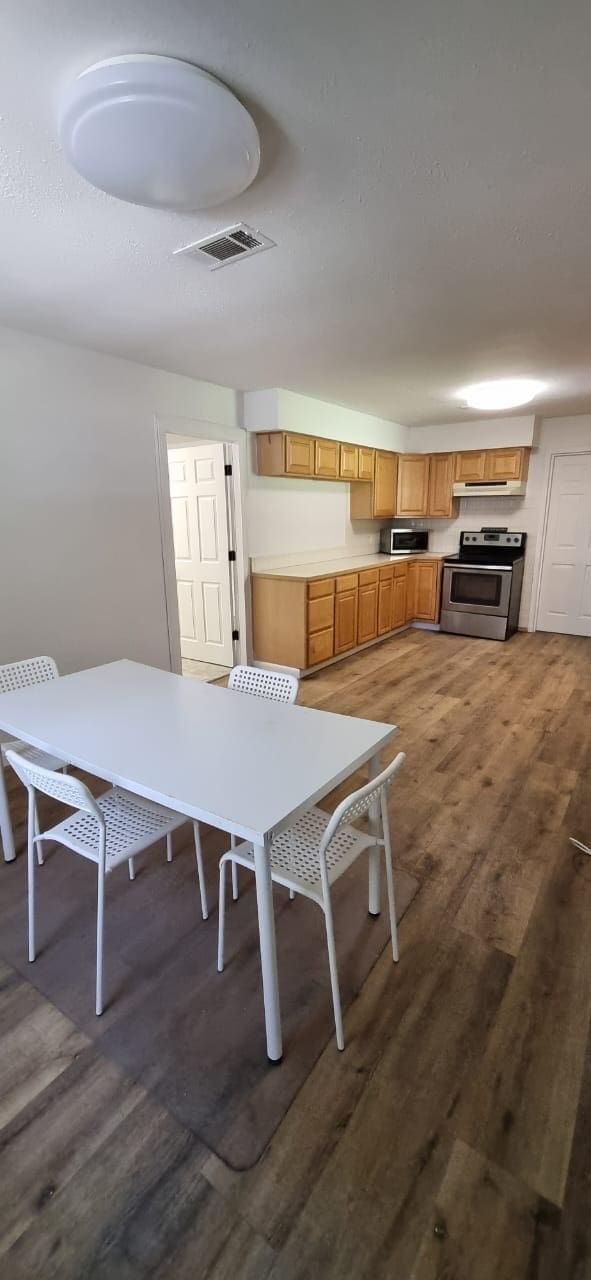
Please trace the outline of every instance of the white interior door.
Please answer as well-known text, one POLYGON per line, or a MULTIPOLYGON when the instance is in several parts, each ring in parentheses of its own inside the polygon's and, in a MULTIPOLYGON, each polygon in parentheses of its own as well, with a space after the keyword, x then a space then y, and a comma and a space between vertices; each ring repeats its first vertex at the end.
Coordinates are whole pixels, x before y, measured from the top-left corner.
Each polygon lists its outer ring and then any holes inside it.
POLYGON ((554 461, 542 575, 537 626, 540 630, 585 636, 591 636, 591 453, 558 455, 554 461))
POLYGON ((168 459, 182 657, 231 666, 233 657, 230 574, 223 444, 213 442, 169 450, 168 459))

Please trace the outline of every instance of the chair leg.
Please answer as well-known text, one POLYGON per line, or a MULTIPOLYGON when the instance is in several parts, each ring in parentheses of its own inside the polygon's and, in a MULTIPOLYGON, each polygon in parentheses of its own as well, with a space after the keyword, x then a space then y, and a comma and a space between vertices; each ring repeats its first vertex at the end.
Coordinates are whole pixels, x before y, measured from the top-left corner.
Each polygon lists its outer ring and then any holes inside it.
MULTIPOLYGON (((36 843, 37 859, 39 866, 44 865, 44 857, 42 849, 41 842, 36 843)), ((36 800, 34 802, 34 827, 35 835, 38 835, 40 830, 36 800)))
POLYGON ((97 1017, 103 1013, 103 956, 104 922, 105 874, 104 868, 99 862, 98 873, 97 900, 97 931, 96 954, 96 997, 95 1010, 97 1017))
POLYGON ((173 859, 172 842, 172 833, 168 832, 166 839, 167 857, 167 862, 171 863, 173 859))
POLYGON ((382 811, 382 824, 384 843, 384 850, 388 903, 393 959, 396 963, 399 958, 394 883, 389 818, 385 794, 383 794, 381 803, 382 811))
MULTIPOLYGON (((218 957, 217 966, 220 973, 224 971, 224 952, 225 930, 225 901, 226 879, 226 864, 220 859, 219 874, 218 924, 218 957)), ((236 864, 232 863, 232 867, 236 864)))
POLYGON ((29 795, 28 816, 27 861, 28 907, 28 956, 29 962, 34 962, 36 955, 35 922, 35 844, 34 840, 35 830, 35 818, 36 810, 35 801, 32 791, 29 795))
POLYGON ((135 871, 134 858, 132 857, 128 859, 128 864, 129 878, 132 882, 135 878, 135 871))
POLYGON ((208 920, 208 907, 203 864, 199 824, 196 820, 193 825, 195 849, 201 904, 202 916, 203 920, 208 920))
MULTIPOLYGON (((232 888, 232 897, 235 902, 239 896, 238 873, 238 867, 237 863, 233 862, 231 864, 232 888)), ((236 846, 236 838, 234 834, 231 834, 231 847, 233 850, 236 846)))
POLYGON ((339 1050, 344 1050, 344 1037, 336 952, 331 901, 329 891, 324 891, 324 908, 327 944, 334 1015, 337 1046, 339 1050))

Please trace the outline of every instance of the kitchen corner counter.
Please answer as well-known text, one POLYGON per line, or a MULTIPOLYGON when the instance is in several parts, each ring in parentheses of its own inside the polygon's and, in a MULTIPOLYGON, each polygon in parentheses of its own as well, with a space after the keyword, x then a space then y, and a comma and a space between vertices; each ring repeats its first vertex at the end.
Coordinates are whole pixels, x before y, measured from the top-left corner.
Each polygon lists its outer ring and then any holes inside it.
POLYGON ((384 567, 391 564, 408 563, 414 561, 434 561, 439 562, 450 552, 440 553, 424 552, 420 553, 389 556, 381 552, 363 556, 353 556, 280 567, 261 570, 252 570, 252 575, 261 578, 275 578, 296 581, 312 581, 347 573, 358 572, 376 567, 384 567))

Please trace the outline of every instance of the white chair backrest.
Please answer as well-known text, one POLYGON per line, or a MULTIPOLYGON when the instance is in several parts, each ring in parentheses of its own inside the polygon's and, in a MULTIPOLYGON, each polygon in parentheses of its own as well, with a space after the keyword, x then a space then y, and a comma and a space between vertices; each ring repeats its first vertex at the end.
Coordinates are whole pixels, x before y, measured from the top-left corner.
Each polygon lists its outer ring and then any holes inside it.
POLYGON ((325 853, 338 828, 346 822, 355 821, 365 814, 378 794, 382 795, 404 763, 406 756, 404 752, 399 752, 393 760, 377 777, 346 797, 336 808, 325 831, 319 850, 321 856, 325 853))
POLYGON ((103 824, 104 820, 100 810, 88 788, 78 779, 72 776, 46 769, 32 763, 15 751, 6 750, 6 758, 26 787, 43 793, 75 809, 83 810, 92 814, 103 824))
POLYGON ((23 660, 0 666, 0 693, 5 693, 46 682, 58 677, 59 673, 54 659, 48 656, 41 656, 23 660))
POLYGON ((299 685, 298 679, 293 674, 266 670, 245 665, 238 665, 231 670, 228 682, 228 688, 279 702, 292 703, 296 701, 299 685))

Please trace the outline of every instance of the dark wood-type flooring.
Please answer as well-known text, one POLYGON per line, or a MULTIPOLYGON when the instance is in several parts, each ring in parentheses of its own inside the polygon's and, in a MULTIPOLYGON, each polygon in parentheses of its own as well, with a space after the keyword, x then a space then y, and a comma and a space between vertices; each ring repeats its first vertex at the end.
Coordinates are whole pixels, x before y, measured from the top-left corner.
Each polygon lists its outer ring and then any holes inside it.
MULTIPOLYGON (((341 1056, 330 1042, 256 1167, 235 1174, 92 1045, 88 1038, 8 966, 0 967, 0 1277, 4 1280, 133 1280, 168 1277, 178 1280, 383 1280, 587 1280, 591 1275, 591 860, 569 846, 568 835, 591 838, 591 641, 551 635, 517 635, 506 645, 413 630, 308 679, 301 687, 300 702, 322 708, 399 723, 408 763, 390 797, 396 861, 419 879, 421 888, 401 924, 399 967, 384 952, 346 1018, 347 1049, 341 1056)), ((12 786, 15 820, 22 841, 23 804, 20 789, 12 786)))

